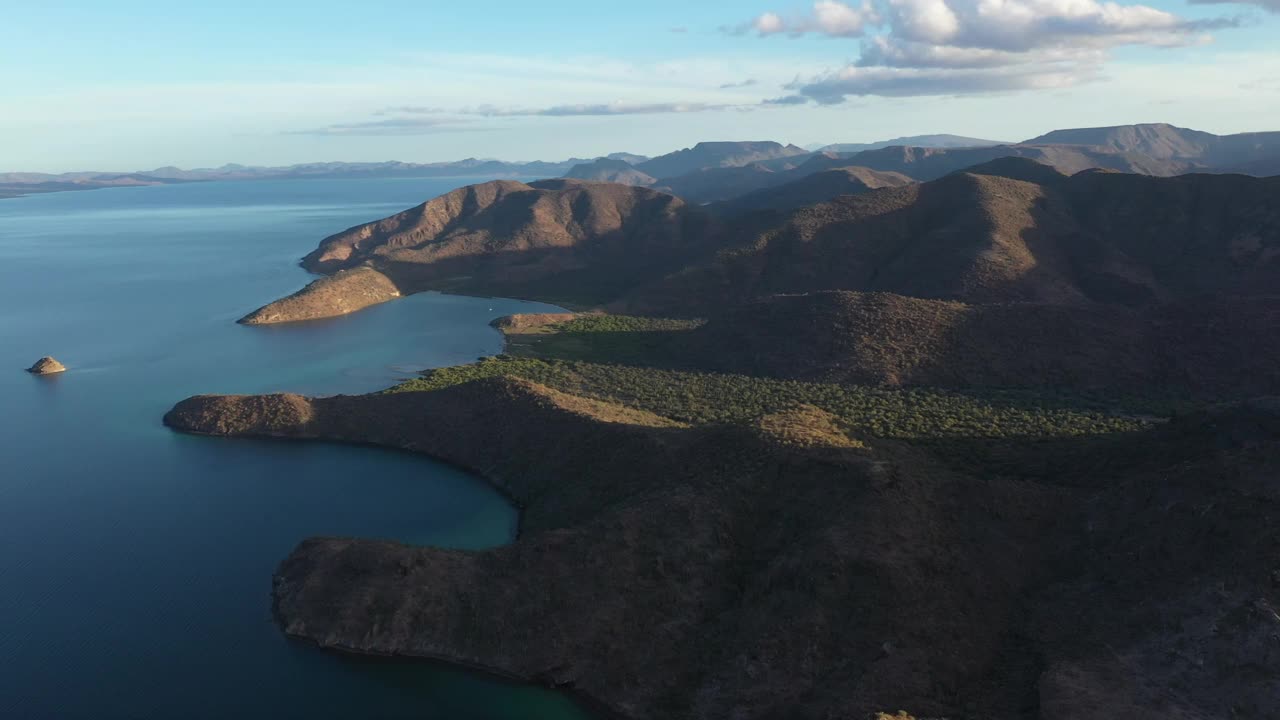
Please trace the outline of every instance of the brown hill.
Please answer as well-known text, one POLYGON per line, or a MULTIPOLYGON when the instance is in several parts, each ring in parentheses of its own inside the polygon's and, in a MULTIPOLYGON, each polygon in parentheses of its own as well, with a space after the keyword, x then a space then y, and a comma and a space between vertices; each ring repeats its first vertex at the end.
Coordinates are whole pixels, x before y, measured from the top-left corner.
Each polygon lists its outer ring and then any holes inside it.
POLYGON ((638 170, 627 161, 605 158, 600 158, 592 162, 576 165, 567 172, 564 177, 574 179, 596 182, 606 182, 640 186, 648 186, 654 184, 654 178, 638 170))
POLYGON ((1280 496, 1272 470, 1280 461, 1280 409, 1274 401, 1222 408, 1146 432, 1010 446, 1005 464, 969 474, 930 452, 901 442, 851 442, 831 416, 803 406, 741 426, 680 427, 661 418, 497 377, 436 391, 318 399, 286 396, 192 398, 173 408, 165 422, 180 430, 224 435, 314 438, 378 444, 427 453, 486 475, 524 508, 521 539, 507 547, 471 552, 348 538, 304 540, 280 566, 273 585, 275 615, 286 632, 335 650, 447 661, 574 690, 624 718, 861 718, 899 709, 921 716, 1017 719, 1270 717, 1278 687, 1280 660, 1271 639, 1280 629, 1274 561, 1280 496))
POLYGON ((676 269, 707 250, 716 235, 707 216, 671 196, 643 188, 563 179, 528 183, 497 181, 459 189, 389 218, 349 229, 325 239, 317 250, 304 257, 303 267, 323 274, 362 267, 360 274, 347 274, 321 280, 287 300, 268 305, 245 318, 247 323, 280 322, 341 314, 375 302, 426 289, 451 290, 475 294, 553 298, 566 302, 590 303, 615 297, 618 292, 676 269), (338 302, 344 293, 360 295, 338 302))
POLYGON ((800 177, 780 185, 747 193, 717 205, 715 209, 719 213, 736 214, 765 210, 784 211, 821 203, 842 195, 858 194, 885 187, 898 187, 915 182, 901 173, 875 171, 858 167, 837 167, 804 174, 798 169, 792 172, 800 177))
POLYGON ((1107 127, 1058 130, 1028 141, 1029 145, 1067 145, 1084 146, 1124 153, 1136 153, 1158 160, 1176 160, 1187 161, 1207 170, 1220 170, 1247 166, 1251 163, 1276 159, 1280 154, 1280 132, 1246 133, 1222 136, 1161 123, 1107 127))
POLYGON ((1158 123, 1121 126, 1056 130, 1025 142, 1030 145, 1072 145, 1104 148, 1117 152, 1137 152, 1159 159, 1192 159, 1203 158, 1220 137, 1210 133, 1180 128, 1168 124, 1158 123))
MULTIPOLYGON (((692 203, 701 204, 733 200, 755 192, 757 199, 767 196, 766 190, 790 184, 827 170, 850 167, 851 163, 843 155, 826 152, 807 156, 801 161, 782 164, 761 162, 735 167, 705 169, 661 181, 660 190, 671 193, 692 203)), ((857 173, 866 180, 869 187, 878 187, 902 184, 912 180, 898 173, 881 173, 877 179, 874 171, 864 168, 857 173)), ((798 207, 784 200, 779 206, 798 207)), ((828 199, 834 195, 816 198, 812 202, 828 199)))
POLYGON ((1068 175, 1091 169, 1104 169, 1160 176, 1170 176, 1192 171, 1199 166, 1185 160, 1153 158, 1138 152, 1124 152, 1086 146, 1021 144, 971 148, 940 148, 894 147, 862 152, 846 156, 846 164, 862 166, 878 170, 899 172, 920 181, 931 180, 1000 158, 1020 157, 1046 164, 1068 175))
MULTIPOLYGON (((762 296, 833 290, 872 291, 969 302, 1117 303, 1135 306, 1197 298, 1202 295, 1270 294, 1280 278, 1280 211, 1273 202, 1280 180, 1230 175, 1192 175, 1164 178, 1095 171, 1064 177, 1027 159, 1002 158, 990 164, 924 184, 884 188, 796 210, 789 215, 743 214, 721 228, 704 212, 666 194, 643 188, 565 180, 532 183, 497 182, 460 189, 403 213, 331 236, 303 261, 308 270, 329 273, 362 265, 368 271, 322 280, 283 304, 271 304, 245 321, 281 321, 337 314, 403 294, 429 289, 538 298, 577 304, 694 315, 762 296)), ((839 182, 903 182, 903 178, 853 171, 839 182)))
POLYGON ((639 163, 636 167, 644 173, 663 180, 703 169, 740 166, 764 160, 807 155, 808 151, 793 145, 784 145, 774 142, 743 141, 739 142, 700 142, 692 148, 687 148, 639 163))
POLYGON ((681 343, 717 369, 746 374, 825 382, 946 387, 1046 387, 1109 391, 1114 394, 1163 393, 1180 397, 1217 398, 1280 393, 1280 369, 1272 360, 1280 354, 1280 296, 1193 301, 1139 311, 1100 305, 1073 306, 1024 303, 973 305, 879 293, 823 292, 806 295, 773 296, 732 309, 712 320, 681 343))
POLYGON ((771 187, 785 182, 789 176, 785 171, 776 171, 760 163, 751 163, 741 166, 709 168, 701 169, 679 176, 662 180, 657 183, 657 189, 680 197, 691 203, 702 204, 729 199, 763 188, 771 187))
POLYGON ((781 222, 751 231, 741 227, 729 235, 742 243, 700 266, 690 267, 631 297, 630 309, 694 312, 766 295, 805 293, 826 290, 882 291, 925 298, 961 300, 972 303, 1027 301, 1047 303, 1099 302, 1138 305, 1213 295, 1271 294, 1280 282, 1280 210, 1274 203, 1280 180, 1230 175, 1192 175, 1164 178, 1092 171, 1042 184, 969 172, 923 184, 884 189, 800 209, 781 222))

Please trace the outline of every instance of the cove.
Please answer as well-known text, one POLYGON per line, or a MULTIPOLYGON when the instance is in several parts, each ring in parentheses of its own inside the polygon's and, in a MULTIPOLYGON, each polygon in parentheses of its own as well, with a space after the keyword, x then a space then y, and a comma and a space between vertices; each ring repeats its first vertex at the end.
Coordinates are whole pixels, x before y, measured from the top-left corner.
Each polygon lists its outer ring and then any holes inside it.
POLYGON ((244 313, 307 282, 295 260, 331 233, 411 206, 470 180, 398 179, 205 183, 42 195, 0 201, 0 495, 0 711, 0 716, 79 718, 371 717, 577 720, 584 715, 562 694, 504 683, 451 668, 340 657, 284 638, 270 619, 271 571, 299 540, 312 535, 352 535, 467 548, 505 544, 516 530, 516 513, 499 494, 477 479, 427 458, 377 449, 281 442, 231 441, 177 435, 160 426, 160 417, 175 401, 195 393, 360 393, 385 387, 422 369, 465 362, 500 351, 502 339, 487 322, 510 313, 555 311, 552 305, 424 293, 338 319, 298 325, 248 328, 233 322, 244 313), (48 353, 70 367, 64 375, 38 378, 21 370, 48 353))

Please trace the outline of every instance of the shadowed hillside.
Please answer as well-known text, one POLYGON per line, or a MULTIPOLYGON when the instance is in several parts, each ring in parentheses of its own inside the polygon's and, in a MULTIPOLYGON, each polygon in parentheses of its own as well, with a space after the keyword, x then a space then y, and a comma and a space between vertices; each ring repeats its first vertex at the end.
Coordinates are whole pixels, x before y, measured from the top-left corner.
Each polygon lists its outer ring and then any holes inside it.
POLYGON ((1109 127, 1057 130, 1028 141, 1032 145, 1067 145, 1084 146, 1124 153, 1137 153, 1159 160, 1179 160, 1191 162, 1202 168, 1228 171, 1256 162, 1280 160, 1280 132, 1243 133, 1223 136, 1159 123, 1109 127))
POLYGON ((853 438, 834 416, 803 405, 734 425, 687 427, 638 410, 580 398, 518 379, 495 378, 427 391, 313 399, 296 396, 196 397, 178 404, 165 420, 179 430, 232 436, 308 438, 371 443, 428 453, 489 477, 524 508, 522 538, 510 546, 471 552, 348 538, 308 538, 279 566, 273 585, 275 615, 287 633, 338 650, 450 661, 582 693, 624 718, 859 717, 898 708, 923 716, 1063 720, 1103 717, 1118 709, 1128 718, 1267 717, 1280 675, 1280 660, 1265 641, 1280 628, 1271 549, 1277 541, 1275 467, 1280 460, 1280 422, 1274 401, 1220 408, 1150 431, 1011 446, 1006 463, 972 474, 914 443, 853 438))
POLYGON ((827 201, 839 196, 859 194, 881 188, 908 185, 915 181, 899 173, 876 171, 858 167, 838 167, 805 174, 784 184, 750 192, 715 206, 715 211, 722 214, 734 215, 765 210, 786 211, 827 201))
POLYGON ((605 158, 601 158, 592 162, 576 165, 565 174, 566 178, 597 182, 606 182, 640 186, 649 186, 656 182, 654 178, 638 170, 628 162, 621 160, 605 158))
MULTIPOLYGON (((1191 175, 1167 178, 1090 171, 1067 178, 1046 177, 1043 184, 986 174, 979 168, 924 184, 885 189, 804 208, 752 236, 739 235, 741 246, 720 253, 713 262, 678 273, 634 297, 631 306, 671 313, 775 294, 836 290, 880 291, 925 298, 962 300, 968 302, 1117 303, 1136 306, 1213 294, 1270 294, 1280 281, 1280 209, 1275 205, 1280 180, 1228 175, 1191 175)), ((990 172, 1043 177, 1044 170, 1025 160, 1020 167, 1005 159, 990 172)))
POLYGON ((963 387, 1049 387, 1107 391, 1119 395, 1144 392, 1196 398, 1243 397, 1280 392, 1280 370, 1272 360, 1280 354, 1280 297, 1204 299, 1139 311, 1096 305, 1075 306, 1022 303, 974 305, 877 293, 826 292, 809 295, 776 296, 734 308, 678 342, 719 369, 746 374, 837 383, 963 387))
POLYGON ((668 178, 707 168, 739 166, 764 160, 809 154, 803 148, 771 142, 754 142, 701 142, 694 146, 648 160, 637 165, 637 169, 655 178, 668 178))
POLYGON ((687 316, 763 296, 832 290, 873 291, 968 302, 1113 303, 1136 306, 1221 294, 1270 294, 1280 281, 1280 211, 1274 203, 1280 180, 1230 175, 1192 175, 1164 178, 1095 171, 1065 177, 1029 159, 1000 158, 990 164, 923 184, 908 184, 899 176, 856 169, 818 176, 759 198, 752 211, 835 192, 864 191, 786 213, 741 212, 721 222, 669 195, 645 188, 562 179, 528 184, 500 181, 462 188, 407 211, 327 238, 302 264, 321 274, 364 266, 365 272, 321 279, 283 304, 274 302, 246 318, 246 322, 278 322, 340 314, 404 294, 428 290, 511 296, 687 316), (901 185, 866 191, 871 184, 901 185))
POLYGON ((1000 158, 1019 157, 1049 165, 1068 175, 1091 169, 1103 169, 1159 176, 1170 176, 1193 171, 1198 166, 1185 160, 1156 158, 1137 152, 1124 152, 1087 146, 1019 144, 972 148, 942 148, 892 147, 846 155, 846 164, 862 166, 878 170, 899 172, 920 181, 931 180, 1000 158))
MULTIPOLYGON (((692 203, 706 203, 735 200, 751 195, 757 200, 772 196, 769 191, 799 182, 824 171, 849 167, 853 165, 844 156, 834 153, 818 153, 804 158, 802 162, 780 166, 775 163, 754 163, 744 166, 706 169, 659 181, 659 189, 678 196, 692 203)), ((875 171, 860 167, 856 172, 868 188, 905 184, 913 181, 900 173, 875 171)), ((808 187, 819 187, 824 181, 818 180, 808 187)), ((810 201, 815 202, 835 196, 828 195, 810 201)), ((788 201, 782 201, 779 206, 789 205, 788 201)), ((744 201, 743 205, 749 207, 749 201, 744 201)))

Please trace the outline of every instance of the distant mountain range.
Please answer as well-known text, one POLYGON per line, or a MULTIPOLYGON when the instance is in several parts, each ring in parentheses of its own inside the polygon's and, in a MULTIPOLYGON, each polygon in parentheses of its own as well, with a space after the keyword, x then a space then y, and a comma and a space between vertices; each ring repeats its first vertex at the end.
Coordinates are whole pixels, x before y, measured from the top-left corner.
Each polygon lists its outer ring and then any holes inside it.
MULTIPOLYGON (((0 174, 0 197, 38 193, 126 186, 168 184, 179 182, 252 180, 259 179, 294 179, 420 177, 497 178, 541 178, 561 176, 578 164, 592 162, 586 159, 574 158, 559 162, 512 162, 470 158, 459 161, 433 163, 379 162, 326 162, 270 167, 229 164, 217 168, 183 169, 170 166, 132 173, 86 172, 52 174, 17 172, 0 174)), ((615 153, 603 158, 612 162, 641 163, 648 159, 644 156, 628 153, 615 153)))
MULTIPOLYGON (((722 202, 790 183, 812 174, 842 168, 900 174, 918 182, 930 181, 963 169, 1006 158, 1026 158, 1068 175, 1095 169, 1156 176, 1172 176, 1190 173, 1235 173, 1259 176, 1280 175, 1280 131, 1222 136, 1162 124, 1060 130, 1019 143, 1005 144, 951 135, 920 136, 863 145, 831 145, 816 153, 794 154, 789 146, 741 143, 737 153, 725 143, 707 144, 650 160, 643 167, 680 169, 688 166, 700 147, 715 145, 716 154, 697 168, 681 175, 665 176, 647 171, 633 178, 622 165, 613 164, 607 177, 576 176, 651 186, 698 204, 722 202), (865 148, 854 152, 842 152, 841 148, 865 148)), ((809 195, 803 196, 813 203, 825 198, 809 195)))
POLYGON ((947 134, 912 136, 871 143, 831 144, 813 153, 798 146, 768 141, 705 142, 654 158, 622 152, 591 159, 573 158, 558 162, 512 162, 472 158, 451 162, 426 163, 386 162, 329 162, 270 167, 229 164, 221 167, 186 170, 170 166, 132 173, 78 172, 57 175, 36 173, 0 173, 0 197, 46 192, 199 181, 306 178, 434 177, 529 179, 559 177, 653 187, 698 204, 731 200, 746 194, 792 182, 813 173, 845 167, 858 167, 873 171, 899 173, 915 181, 929 181, 961 169, 1007 157, 1030 158, 1068 174, 1095 168, 1158 176, 1171 176, 1195 172, 1236 173, 1258 176, 1280 175, 1280 132, 1260 132, 1221 136, 1162 123, 1058 130, 1015 144, 947 134))

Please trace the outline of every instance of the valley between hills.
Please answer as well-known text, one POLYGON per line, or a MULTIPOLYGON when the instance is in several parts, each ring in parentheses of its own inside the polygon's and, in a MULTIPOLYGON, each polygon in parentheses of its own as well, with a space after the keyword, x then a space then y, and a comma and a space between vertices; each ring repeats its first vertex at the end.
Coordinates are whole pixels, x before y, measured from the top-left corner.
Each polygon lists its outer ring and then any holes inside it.
POLYGON ((164 423, 183 433, 367 443, 422 453, 475 472, 521 508, 521 537, 509 546, 469 552, 358 538, 308 538, 282 562, 273 581, 273 613, 286 634, 338 651, 443 661, 568 690, 617 718, 831 718, 898 717, 1028 719, 1276 718, 1280 688, 1280 268, 1280 177, 1265 177, 1278 133, 1220 137, 1161 125, 1052 132, 1034 144, 810 152, 774 143, 711 143, 646 161, 607 160, 543 181, 498 180, 462 188, 395 215, 328 236, 301 262, 320 279, 240 320, 249 325, 327 318, 428 290, 557 302, 574 313, 503 318, 506 352, 364 396, 195 396, 173 406, 164 423))

